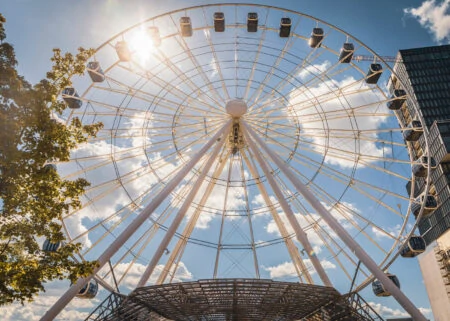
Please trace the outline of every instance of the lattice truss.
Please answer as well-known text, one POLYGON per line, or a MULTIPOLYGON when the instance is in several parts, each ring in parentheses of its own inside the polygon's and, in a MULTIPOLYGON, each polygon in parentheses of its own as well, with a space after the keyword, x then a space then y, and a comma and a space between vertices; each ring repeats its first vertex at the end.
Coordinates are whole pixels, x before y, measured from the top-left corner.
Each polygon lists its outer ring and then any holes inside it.
POLYGON ((194 282, 175 283, 138 288, 127 296, 113 293, 85 320, 106 320, 110 321, 121 320, 199 320, 216 321, 239 320, 277 320, 281 321, 296 320, 312 321, 319 320, 383 320, 356 292, 342 297, 334 288, 313 285, 256 279, 215 279, 213 280, 201 280, 194 282))

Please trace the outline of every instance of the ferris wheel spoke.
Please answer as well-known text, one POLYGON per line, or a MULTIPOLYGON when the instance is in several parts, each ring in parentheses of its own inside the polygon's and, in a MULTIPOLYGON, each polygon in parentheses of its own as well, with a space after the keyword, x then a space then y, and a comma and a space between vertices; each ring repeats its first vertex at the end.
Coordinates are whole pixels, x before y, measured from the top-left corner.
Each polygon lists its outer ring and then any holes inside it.
MULTIPOLYGON (((342 73, 343 73, 351 67, 347 67, 338 70, 332 74, 329 75, 324 72, 318 75, 314 75, 312 79, 302 83, 302 86, 297 90, 295 94, 290 96, 290 99, 294 99, 302 95, 305 95, 305 92, 310 91, 311 86, 318 86, 323 83, 327 80, 330 80, 342 73)), ((262 109, 268 106, 268 105, 276 103, 285 98, 284 96, 276 98, 272 100, 267 98, 267 102, 263 103, 263 104, 258 106, 259 109, 262 109)), ((249 113, 253 114, 257 105, 255 103, 249 107, 249 113)))
POLYGON ((170 242, 178 228, 182 220, 185 216, 191 204, 202 184, 206 176, 214 162, 221 149, 225 140, 224 139, 217 143, 208 159, 205 163, 202 170, 200 171, 197 179, 190 190, 178 212, 171 225, 167 231, 158 248, 154 254, 150 262, 137 285, 139 287, 144 286, 153 272, 156 266, 170 242))
POLYGON ((307 252, 310 259, 316 271, 320 277, 325 286, 333 286, 319 260, 315 255, 312 247, 310 244, 305 232, 302 229, 289 206, 285 198, 271 174, 266 164, 260 154, 259 154, 255 144, 251 139, 249 135, 244 131, 245 137, 253 154, 256 158, 268 181, 273 191, 277 197, 278 201, 282 207, 284 212, 288 219, 291 226, 296 233, 298 241, 301 243, 307 252))
POLYGON ((217 278, 220 256, 222 245, 223 232, 224 228, 228 198, 229 191, 230 185, 230 181, 232 170, 232 159, 231 156, 228 160, 228 172, 227 177, 226 188, 224 197, 223 206, 221 210, 222 214, 221 217, 221 221, 219 231, 215 261, 213 276, 214 280, 215 279, 217 278))
POLYGON ((255 269, 256 278, 260 278, 259 266, 258 261, 255 244, 252 219, 250 215, 249 200, 248 192, 247 187, 247 181, 245 177, 245 172, 244 168, 243 155, 240 155, 240 170, 241 180, 243 184, 244 188, 243 187, 244 195, 244 199, 246 206, 246 214, 248 222, 251 245, 252 250, 255 269))
MULTIPOLYGON (((140 72, 126 67, 122 65, 119 66, 125 70, 138 75, 149 80, 158 85, 161 89, 160 94, 163 90, 183 101, 187 100, 193 93, 198 93, 199 92, 204 93, 202 90, 190 87, 192 93, 190 94, 187 93, 175 86, 171 83, 167 81, 145 69, 138 64, 136 66, 142 71, 140 72)), ((220 110, 217 106, 214 101, 209 103, 200 97, 196 97, 196 103, 204 105, 206 108, 220 110)), ((174 73, 175 77, 186 80, 186 76, 182 77, 178 74, 174 73)), ((205 97, 210 98, 209 96, 205 95, 205 97)))
MULTIPOLYGON (((250 97, 248 101, 254 102, 256 103, 259 99, 263 89, 268 83, 272 77, 272 76, 275 71, 275 70, 282 61, 285 55, 289 50, 295 41, 297 39, 294 37, 289 37, 284 46, 280 51, 279 55, 273 65, 269 72, 265 75, 264 79, 260 84, 259 86, 250 97)), ((299 21, 299 19, 293 29, 294 31, 298 25, 299 21)), ((249 106, 249 111, 251 111, 252 106, 249 106)))
MULTIPOLYGON (((162 92, 168 88, 173 89, 172 86, 167 87, 167 83, 159 78, 155 79, 159 81, 157 84, 160 88, 157 94, 152 94, 147 91, 141 89, 137 89, 129 86, 118 80, 110 78, 114 83, 123 88, 124 88, 124 92, 131 92, 131 93, 135 92, 142 93, 143 96, 151 96, 151 103, 161 105, 159 101, 163 101, 169 104, 173 104, 175 106, 179 106, 181 102, 177 102, 172 99, 166 98, 166 95, 162 96, 162 92)), ((174 98, 178 98, 182 102, 186 100, 186 94, 174 86, 175 90, 171 90, 170 89, 170 93, 174 98), (175 94, 176 91, 179 94, 175 94)), ((209 105, 202 102, 198 105, 203 105, 209 111, 213 111, 216 110, 209 105)), ((154 83, 153 80, 156 76, 149 78, 147 74, 140 76, 154 83)), ((133 71, 129 69, 125 69, 131 72, 133 71)))
MULTIPOLYGON (((269 97, 270 97, 276 92, 280 92, 299 74, 299 72, 305 69, 306 65, 313 66, 312 62, 320 57, 325 51, 316 52, 318 47, 314 47, 305 58, 297 57, 303 62, 296 66, 289 72, 287 74, 286 78, 280 80, 274 87, 272 91, 268 94, 262 97, 261 100, 263 101, 269 97)), ((328 33, 324 37, 323 41, 327 39, 328 33)))
POLYGON ((314 283, 309 272, 307 268, 299 254, 291 238, 289 238, 287 230, 272 202, 267 191, 262 183, 260 179, 260 175, 257 173, 255 164, 251 163, 248 157, 243 152, 243 158, 251 174, 257 181, 257 186, 259 191, 263 198, 266 205, 270 210, 270 212, 285 243, 297 274, 300 280, 302 280, 304 276, 309 285, 314 283))
MULTIPOLYGON (((209 33, 205 33, 205 38, 206 38, 213 57, 213 61, 214 65, 217 69, 217 72, 219 76, 223 93, 226 95, 227 100, 231 100, 230 95, 225 83, 224 78, 217 54, 215 48, 213 44, 210 36, 209 33)), ((204 20, 207 25, 207 20, 205 10, 202 10, 204 20)), ((208 28, 209 30, 209 25, 208 28)))
POLYGON ((216 168, 212 176, 212 178, 208 184, 204 193, 200 201, 196 207, 193 213, 185 227, 176 245, 157 280, 155 284, 162 284, 165 280, 174 263, 174 262, 178 257, 178 262, 181 260, 182 254, 187 243, 187 241, 190 237, 197 223, 199 217, 205 205, 215 186, 215 182, 220 176, 224 168, 227 163, 225 160, 229 158, 230 153, 223 151, 221 156, 219 157, 220 161, 216 164, 216 168))

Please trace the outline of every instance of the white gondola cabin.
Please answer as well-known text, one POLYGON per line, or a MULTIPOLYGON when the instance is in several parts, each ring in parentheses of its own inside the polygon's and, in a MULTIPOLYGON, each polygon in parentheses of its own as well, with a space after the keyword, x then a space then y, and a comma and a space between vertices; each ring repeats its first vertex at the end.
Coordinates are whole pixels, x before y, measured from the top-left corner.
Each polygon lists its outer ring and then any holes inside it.
POLYGON ((290 36, 291 29, 292 23, 290 18, 284 17, 285 18, 281 18, 279 34, 280 37, 285 38, 290 36))
POLYGON ((390 101, 387 102, 387 107, 391 110, 397 110, 401 108, 403 104, 406 100, 406 92, 402 89, 395 89, 393 93, 390 98, 390 101))
MULTIPOLYGON (((428 157, 426 156, 422 156, 417 160, 416 160, 412 167, 412 171, 415 176, 418 177, 425 177, 427 176, 428 162, 428 157)), ((430 157, 430 168, 434 170, 437 166, 435 159, 432 157, 430 157)))
POLYGON ((309 41, 309 46, 312 48, 317 48, 321 46, 322 41, 324 37, 324 32, 322 28, 313 28, 309 41))
POLYGON ((43 251, 48 252, 55 252, 59 250, 64 244, 63 242, 59 241, 55 243, 50 241, 51 240, 46 239, 43 244, 43 251))
POLYGON ((95 297, 98 291, 98 282, 93 279, 91 279, 78 293, 76 296, 79 298, 87 299, 91 299, 95 297))
POLYGON ((213 17, 214 19, 214 26, 215 32, 224 32, 225 30, 225 20, 224 13, 222 12, 215 12, 213 17))
POLYGON ((46 173, 52 172, 56 172, 57 170, 57 166, 54 164, 47 164, 43 167, 43 171, 46 173))
POLYGON ((150 26, 148 29, 148 34, 150 38, 152 41, 154 47, 159 47, 161 44, 161 39, 159 29, 158 27, 150 26))
POLYGON ((344 43, 343 46, 340 51, 339 62, 342 63, 350 63, 352 59, 354 52, 354 47, 353 43, 344 43))
POLYGON ((120 41, 116 43, 115 49, 120 61, 125 62, 129 62, 131 59, 131 52, 126 41, 120 41))
POLYGON ((420 211, 422 205, 424 202, 424 208, 422 217, 426 217, 432 213, 437 209, 438 205, 436 197, 432 195, 427 195, 426 198, 423 194, 418 197, 414 201, 411 206, 411 210, 415 217, 417 218, 418 215, 420 211))
POLYGON ((371 64, 367 73, 365 81, 368 84, 376 84, 381 76, 382 72, 382 65, 377 63, 372 63, 374 64, 371 64))
POLYGON ((90 77, 93 82, 102 82, 105 80, 105 76, 103 71, 100 66, 100 63, 97 61, 92 61, 87 64, 86 69, 87 70, 90 77))
POLYGON ((75 88, 71 87, 66 87, 62 92, 62 97, 64 101, 65 101, 69 108, 73 109, 77 109, 81 108, 82 104, 82 102, 79 98, 79 96, 75 88))
MULTIPOLYGON (((375 295, 379 297, 386 297, 391 295, 391 294, 384 286, 380 281, 376 279, 372 283, 372 289, 375 295)), ((386 275, 399 289, 400 287, 400 283, 398 279, 395 275, 388 273, 386 275)))
POLYGON ((184 37, 191 37, 193 34, 192 26, 190 17, 181 17, 180 20, 180 25, 181 35, 184 37))
POLYGON ((417 141, 423 133, 423 128, 421 122, 418 120, 413 120, 407 127, 403 132, 403 136, 406 141, 417 141))
POLYGON ((426 243, 422 236, 412 235, 410 238, 402 247, 400 251, 400 255, 403 257, 407 258, 411 258, 416 256, 424 252, 426 248, 426 243))
POLYGON ((254 12, 250 12, 247 16, 247 31, 250 32, 257 32, 258 26, 258 14, 254 12))

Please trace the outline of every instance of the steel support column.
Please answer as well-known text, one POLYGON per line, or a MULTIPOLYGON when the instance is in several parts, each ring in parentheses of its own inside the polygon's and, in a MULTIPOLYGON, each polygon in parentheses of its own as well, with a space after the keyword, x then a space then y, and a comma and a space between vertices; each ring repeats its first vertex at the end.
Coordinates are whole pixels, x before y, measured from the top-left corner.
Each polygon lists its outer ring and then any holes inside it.
POLYGON ((208 150, 213 144, 219 140, 225 140, 226 138, 222 137, 224 133, 228 133, 229 128, 231 124, 231 119, 197 152, 188 163, 184 165, 171 181, 165 186, 141 212, 98 258, 98 265, 91 276, 83 278, 79 278, 75 284, 73 284, 45 314, 40 321, 52 321, 76 295, 81 289, 111 258, 133 234, 150 216, 157 207, 164 201, 208 150))
POLYGON ((246 129, 264 151, 270 157, 283 173, 287 179, 289 179, 296 189, 333 230, 341 239, 355 254, 369 270, 384 286, 393 296, 402 307, 412 316, 415 321, 425 321, 427 320, 408 298, 386 275, 375 262, 353 238, 326 209, 313 194, 289 168, 281 158, 269 148, 259 136, 243 121, 241 121, 242 126, 246 129))

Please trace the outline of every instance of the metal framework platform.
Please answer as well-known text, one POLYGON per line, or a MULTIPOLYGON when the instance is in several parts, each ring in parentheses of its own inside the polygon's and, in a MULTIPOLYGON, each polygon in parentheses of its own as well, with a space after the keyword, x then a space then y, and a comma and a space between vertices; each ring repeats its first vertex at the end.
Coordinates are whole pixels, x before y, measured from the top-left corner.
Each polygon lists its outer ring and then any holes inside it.
POLYGON ((344 321, 357 320, 383 320, 355 293, 343 297, 334 288, 307 284, 294 283, 257 279, 215 279, 190 282, 166 284, 138 288, 127 296, 113 293, 85 320, 106 320, 110 321, 121 320, 183 320, 226 321, 231 320, 248 321, 275 320, 279 321, 298 320, 340 320, 344 321))

